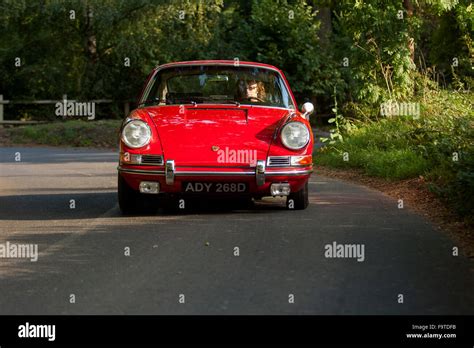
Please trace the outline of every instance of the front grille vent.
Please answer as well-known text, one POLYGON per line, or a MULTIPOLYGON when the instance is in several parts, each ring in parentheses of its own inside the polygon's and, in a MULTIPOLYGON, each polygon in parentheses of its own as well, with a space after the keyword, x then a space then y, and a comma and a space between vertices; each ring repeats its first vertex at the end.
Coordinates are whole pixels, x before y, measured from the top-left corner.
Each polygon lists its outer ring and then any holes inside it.
POLYGON ((268 158, 267 165, 270 167, 283 167, 290 166, 290 157, 288 156, 271 156, 268 158))
POLYGON ((163 157, 160 155, 142 155, 141 158, 141 164, 150 165, 163 165, 163 157))

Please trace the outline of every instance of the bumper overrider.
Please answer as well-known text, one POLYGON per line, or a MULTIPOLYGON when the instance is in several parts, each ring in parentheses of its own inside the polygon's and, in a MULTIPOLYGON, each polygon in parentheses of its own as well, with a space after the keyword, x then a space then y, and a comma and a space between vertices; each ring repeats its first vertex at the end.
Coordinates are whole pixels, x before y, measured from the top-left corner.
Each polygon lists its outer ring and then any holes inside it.
POLYGON ((139 165, 132 165, 121 163, 117 168, 120 174, 132 188, 143 193, 172 193, 176 194, 183 193, 183 183, 190 182, 246 183, 248 187, 246 194, 262 196, 287 196, 291 192, 296 192, 302 189, 313 171, 312 163, 301 166, 275 167, 267 166, 267 160, 258 160, 255 166, 228 166, 224 165, 214 166, 195 166, 177 165, 174 160, 169 159, 161 165, 152 167, 139 165))

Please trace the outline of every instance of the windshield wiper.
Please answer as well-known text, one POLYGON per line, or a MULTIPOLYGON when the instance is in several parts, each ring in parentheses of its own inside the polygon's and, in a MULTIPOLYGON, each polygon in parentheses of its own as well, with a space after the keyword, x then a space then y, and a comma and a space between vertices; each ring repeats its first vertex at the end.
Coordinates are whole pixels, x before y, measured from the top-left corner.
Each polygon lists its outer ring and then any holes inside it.
POLYGON ((229 100, 226 102, 229 102, 237 106, 238 107, 240 107, 241 104, 237 101, 233 100, 229 100))

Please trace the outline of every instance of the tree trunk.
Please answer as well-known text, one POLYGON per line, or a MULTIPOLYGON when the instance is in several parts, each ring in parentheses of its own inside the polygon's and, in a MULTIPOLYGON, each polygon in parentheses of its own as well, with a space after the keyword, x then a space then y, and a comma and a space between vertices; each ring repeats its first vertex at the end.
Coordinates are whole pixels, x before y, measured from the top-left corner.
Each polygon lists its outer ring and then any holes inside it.
MULTIPOLYGON (((410 57, 413 64, 415 64, 415 42, 414 40, 412 28, 409 28, 409 32, 408 47, 410 53, 410 57)), ((411 19, 413 16, 414 12, 414 8, 412 3, 411 0, 403 0, 403 5, 407 15, 407 19, 411 19)))

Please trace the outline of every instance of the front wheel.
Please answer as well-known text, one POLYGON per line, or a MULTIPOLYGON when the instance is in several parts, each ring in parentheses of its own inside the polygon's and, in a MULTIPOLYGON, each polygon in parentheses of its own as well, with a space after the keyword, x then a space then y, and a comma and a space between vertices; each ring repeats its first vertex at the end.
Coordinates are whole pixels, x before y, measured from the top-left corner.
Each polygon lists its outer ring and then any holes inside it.
POLYGON ((290 209, 299 210, 303 210, 307 208, 309 204, 309 197, 308 182, 306 182, 303 188, 299 191, 290 194, 287 199, 287 208, 290 209))
POLYGON ((150 213, 155 213, 158 207, 157 202, 153 199, 156 197, 150 197, 132 189, 127 183, 123 177, 118 173, 118 199, 119 207, 123 215, 137 214, 150 213))

